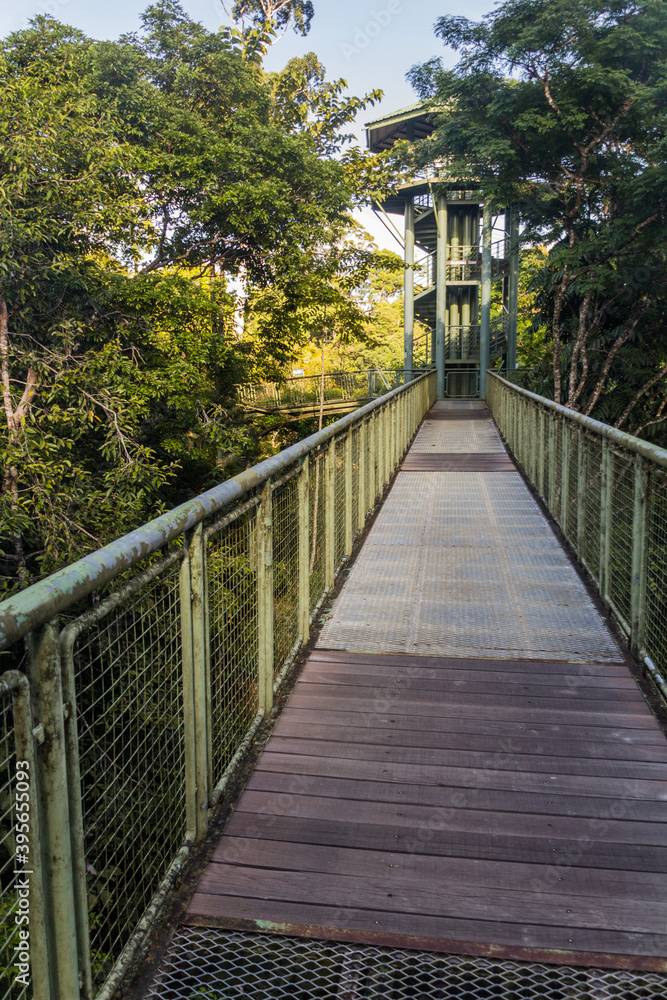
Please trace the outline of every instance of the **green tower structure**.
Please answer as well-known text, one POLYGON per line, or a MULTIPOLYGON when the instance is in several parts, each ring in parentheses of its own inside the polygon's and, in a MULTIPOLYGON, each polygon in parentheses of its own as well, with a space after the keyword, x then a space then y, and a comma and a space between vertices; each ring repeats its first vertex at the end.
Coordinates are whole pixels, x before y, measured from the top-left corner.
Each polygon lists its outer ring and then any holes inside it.
MULTIPOLYGON (((507 370, 516 368, 519 258, 519 221, 516 206, 510 206, 494 218, 482 191, 459 187, 448 177, 446 194, 438 191, 441 172, 434 165, 376 206, 385 215, 403 215, 405 276, 404 367, 406 381, 425 368, 436 367, 438 398, 472 398, 485 395, 486 371, 492 361, 502 358, 502 367, 507 370), (493 282, 502 282, 502 311, 492 319, 491 303, 493 282), (415 320, 427 327, 427 335, 415 340, 415 320), (415 283, 416 250, 422 252, 415 283)), ((424 101, 369 123, 366 127, 368 148, 376 152, 391 148, 399 140, 415 141, 428 137, 434 130, 438 110, 424 101)))

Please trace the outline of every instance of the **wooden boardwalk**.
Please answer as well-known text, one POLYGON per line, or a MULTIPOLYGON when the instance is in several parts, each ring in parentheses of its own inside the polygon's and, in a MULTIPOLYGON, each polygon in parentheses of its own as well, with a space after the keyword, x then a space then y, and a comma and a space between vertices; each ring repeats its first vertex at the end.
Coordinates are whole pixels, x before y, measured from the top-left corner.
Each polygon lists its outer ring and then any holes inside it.
POLYGON ((612 639, 548 525, 508 459, 485 411, 440 404, 423 428, 366 543, 190 903, 185 923, 438 951, 611 968, 667 970, 667 742, 612 639), (493 600, 522 601, 501 618, 492 615, 493 600), (406 522, 404 495, 425 495, 406 522), (364 604, 358 596, 365 585, 371 597, 364 604), (486 496, 487 507, 475 506, 477 494, 486 496))

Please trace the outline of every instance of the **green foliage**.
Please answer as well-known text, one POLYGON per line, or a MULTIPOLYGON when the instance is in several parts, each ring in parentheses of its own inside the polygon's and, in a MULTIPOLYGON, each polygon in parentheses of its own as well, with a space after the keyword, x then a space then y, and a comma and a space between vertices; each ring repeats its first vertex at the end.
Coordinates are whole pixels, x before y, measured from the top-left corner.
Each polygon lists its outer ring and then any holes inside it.
POLYGON ((497 209, 518 201, 524 225, 524 244, 550 247, 544 270, 535 287, 540 314, 537 323, 549 330, 544 352, 551 352, 555 398, 634 430, 643 430, 667 397, 667 345, 662 317, 667 293, 666 220, 665 211, 667 124, 667 7, 655 0, 507 0, 477 24, 460 17, 441 17, 435 28, 441 40, 464 55, 455 70, 445 70, 437 59, 412 69, 410 77, 421 94, 444 105, 434 138, 421 144, 419 160, 447 162, 447 176, 481 186, 497 209))
MULTIPOLYGON (((350 210, 357 197, 360 164, 348 167, 341 153, 346 127, 368 100, 345 97, 343 80, 328 83, 314 55, 290 62, 282 73, 268 75, 237 30, 210 33, 187 16, 176 0, 158 0, 143 13, 141 31, 114 42, 99 42, 42 15, 0 44, 0 363, 5 418, 0 439, 2 469, 0 569, 6 590, 29 582, 209 486, 262 452, 262 435, 235 406, 235 386, 256 371, 283 365, 324 310, 335 311, 342 325, 362 337, 367 316, 350 291, 370 273, 374 250, 350 243, 350 210), (246 283, 251 336, 240 337, 233 320, 240 308, 231 283, 239 275, 246 283)), ((309 4, 287 4, 273 11, 306 28, 309 4)), ((260 16, 263 5, 244 5, 257 30, 274 31, 260 16)))

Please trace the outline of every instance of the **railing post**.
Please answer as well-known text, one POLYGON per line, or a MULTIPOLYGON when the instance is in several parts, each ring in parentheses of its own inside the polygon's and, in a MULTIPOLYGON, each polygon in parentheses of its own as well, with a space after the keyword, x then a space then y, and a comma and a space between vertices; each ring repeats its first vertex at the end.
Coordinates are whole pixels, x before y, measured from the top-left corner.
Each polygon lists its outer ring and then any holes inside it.
MULTIPOLYGON (((44 737, 37 755, 37 786, 40 795, 39 812, 42 823, 41 837, 47 930, 50 946, 52 1000, 76 1000, 80 995, 80 984, 76 919, 77 904, 74 889, 65 735, 65 707, 63 700, 59 644, 59 631, 57 621, 52 621, 30 634, 31 674, 36 723, 43 727, 44 737)), ((81 793, 78 788, 70 790, 74 796, 81 793)))
POLYGON ((580 558, 585 561, 586 543, 586 501, 588 462, 587 440, 583 428, 578 426, 577 435, 577 457, 578 461, 577 490, 577 552, 580 558))
POLYGON ((328 443, 325 458, 325 587, 329 592, 334 588, 335 572, 335 466, 336 439, 332 438, 328 443))
POLYGON ((636 454, 635 462, 634 502, 632 540, 631 610, 631 651, 637 659, 645 641, 646 611, 646 592, 648 557, 649 474, 646 459, 636 454))
POLYGON ((202 842, 207 826, 207 813, 210 794, 208 716, 210 697, 207 683, 206 652, 208 644, 204 619, 205 609, 203 543, 203 531, 200 525, 185 536, 186 546, 180 572, 180 584, 185 758, 187 837, 195 843, 202 842))
POLYGON ((272 483, 267 481, 262 491, 260 503, 257 510, 258 565, 257 570, 258 666, 259 709, 264 711, 265 719, 271 711, 273 706, 273 675, 274 671, 273 628, 274 609, 273 604, 273 520, 272 483))
POLYGON ((611 539, 612 490, 613 484, 613 452, 608 441, 603 438, 602 445, 601 472, 600 532, 599 548, 600 552, 599 581, 600 593, 604 602, 608 602, 610 594, 611 539))
POLYGON ((307 643, 310 630, 310 575, 309 571, 310 553, 310 500, 309 477, 309 455, 302 460, 301 468, 298 479, 298 530, 299 534, 298 543, 298 599, 299 635, 303 644, 307 643))
POLYGON ((346 433, 344 443, 344 472, 345 494, 345 547, 344 554, 348 559, 352 553, 353 533, 353 492, 352 488, 353 468, 352 439, 352 428, 349 428, 346 433))
POLYGON ((562 531, 566 536, 568 533, 569 491, 570 438, 570 429, 567 419, 563 417, 561 432, 561 485, 560 508, 560 522, 562 531))

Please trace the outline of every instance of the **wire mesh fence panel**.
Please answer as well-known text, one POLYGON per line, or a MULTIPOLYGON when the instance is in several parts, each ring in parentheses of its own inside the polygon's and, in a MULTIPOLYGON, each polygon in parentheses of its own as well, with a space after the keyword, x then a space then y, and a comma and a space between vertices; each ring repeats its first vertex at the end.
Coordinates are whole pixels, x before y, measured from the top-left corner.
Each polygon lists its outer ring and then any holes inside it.
MULTIPOLYGON (((20 925, 16 923, 19 905, 17 890, 22 875, 17 863, 16 802, 18 775, 17 771, 12 696, 8 693, 0 693, 0 1000, 25 1000, 33 994, 29 983, 18 981, 19 939, 20 925)), ((24 780, 27 775, 21 774, 24 780)))
POLYGON ((345 552, 345 437, 340 437, 335 441, 334 463, 334 502, 335 524, 334 562, 336 569, 340 568, 345 552))
POLYGON ((633 529, 634 475, 634 463, 632 457, 614 450, 612 455, 611 524, 611 532, 609 594, 616 607, 627 624, 631 619, 632 533, 633 529))
POLYGON ((579 437, 576 426, 566 424, 565 432, 568 437, 568 469, 567 486, 568 494, 566 500, 568 509, 567 514, 567 535, 576 549, 578 533, 578 509, 579 487, 579 437))
POLYGON ((351 430, 352 466, 352 482, 351 486, 352 506, 352 526, 353 538, 356 538, 360 532, 361 527, 360 506, 360 492, 359 488, 360 484, 360 425, 358 425, 351 430))
POLYGON ((602 444, 600 440, 591 435, 586 435, 585 441, 586 455, 585 525, 584 543, 582 557, 590 573, 599 583, 600 547, 602 480, 602 444))
POLYGON ((310 612, 312 613, 325 592, 325 547, 326 543, 325 532, 326 506, 325 473, 325 452, 322 450, 309 455, 309 577, 310 583, 309 592, 310 612))
POLYGON ((258 499, 254 498, 250 508, 230 524, 219 530, 214 524, 207 532, 207 582, 210 655, 210 702, 213 782, 218 782, 243 740, 258 710, 257 554, 256 523, 258 499))
MULTIPOLYGON (((646 600, 646 645, 648 654, 658 668, 663 671, 667 668, 667 472, 656 469, 653 473, 649 501, 648 528, 648 546, 646 600)), ((667 694, 667 683, 662 693, 667 694)))
POLYGON ((298 478, 294 473, 289 479, 276 487, 273 492, 273 542, 274 630, 274 674, 277 675, 294 649, 298 635, 298 584, 299 562, 298 501, 298 478))
POLYGON ((112 598, 81 619, 81 629, 74 645, 73 662, 77 704, 79 753, 93 976, 96 986, 103 982, 162 880, 185 835, 185 747, 183 717, 181 632, 178 552, 149 570, 145 585, 117 605, 112 598))
POLYGON ((552 491, 550 495, 550 509, 553 516, 560 521, 561 505, 562 477, 562 422, 559 417, 553 418, 552 433, 549 443, 552 456, 551 468, 552 472, 552 491))

